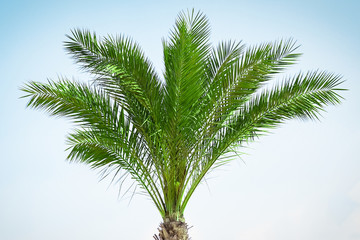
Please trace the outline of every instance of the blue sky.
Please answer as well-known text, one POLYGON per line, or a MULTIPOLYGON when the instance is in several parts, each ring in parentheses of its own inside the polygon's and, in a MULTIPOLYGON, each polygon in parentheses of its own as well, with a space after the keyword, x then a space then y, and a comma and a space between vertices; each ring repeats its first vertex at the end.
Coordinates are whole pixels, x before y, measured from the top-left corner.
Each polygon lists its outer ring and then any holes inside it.
POLYGON ((360 35, 360 4, 356 1, 145 1, 105 1, 57 1, 4 1, 0 3, 1 58, 0 145, 2 149, 0 175, 0 239, 8 240, 83 239, 151 239, 161 219, 155 208, 148 199, 140 195, 135 196, 129 205, 128 197, 118 198, 117 186, 109 186, 108 182, 98 182, 99 175, 86 166, 66 163, 65 137, 72 127, 70 123, 63 119, 52 118, 41 112, 25 108, 26 101, 20 98, 21 92, 17 89, 28 80, 44 81, 62 76, 86 81, 89 75, 83 74, 64 51, 62 43, 72 28, 81 27, 96 31, 99 35, 114 34, 124 34, 135 39, 160 72, 162 68, 161 39, 166 38, 179 11, 193 7, 204 12, 209 18, 212 28, 212 40, 214 44, 226 39, 241 40, 248 45, 286 38, 295 38, 301 46, 299 51, 304 53, 298 64, 284 75, 290 75, 297 72, 320 69, 341 74, 346 80, 344 86, 350 90, 344 94, 346 100, 339 107, 329 107, 320 122, 291 121, 264 137, 244 148, 243 162, 239 160, 211 174, 207 185, 203 184, 193 197, 185 213, 187 222, 194 226, 190 231, 193 239, 306 240, 351 240, 360 239, 360 163, 357 150, 360 139, 359 117, 360 35))

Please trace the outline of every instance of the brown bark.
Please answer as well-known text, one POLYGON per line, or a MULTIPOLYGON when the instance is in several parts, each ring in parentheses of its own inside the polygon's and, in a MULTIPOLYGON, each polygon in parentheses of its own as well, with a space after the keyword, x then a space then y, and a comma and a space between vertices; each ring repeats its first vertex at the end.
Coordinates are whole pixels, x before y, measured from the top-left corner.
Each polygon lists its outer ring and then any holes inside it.
POLYGON ((189 236, 188 235, 188 229, 189 229, 186 223, 185 222, 177 221, 167 221, 162 223, 161 223, 159 229, 158 227, 159 233, 159 235, 155 235, 154 238, 156 240, 190 240, 189 236))

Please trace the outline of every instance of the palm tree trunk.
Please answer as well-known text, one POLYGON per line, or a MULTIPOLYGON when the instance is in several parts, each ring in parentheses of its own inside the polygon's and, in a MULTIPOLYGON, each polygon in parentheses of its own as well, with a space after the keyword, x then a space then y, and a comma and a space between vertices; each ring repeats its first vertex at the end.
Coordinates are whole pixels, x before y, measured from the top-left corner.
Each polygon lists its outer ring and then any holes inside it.
POLYGON ((161 223, 159 229, 158 227, 159 233, 159 235, 154 235, 154 239, 157 240, 188 240, 190 239, 188 235, 188 229, 189 229, 186 223, 181 221, 166 221, 162 223, 161 223))

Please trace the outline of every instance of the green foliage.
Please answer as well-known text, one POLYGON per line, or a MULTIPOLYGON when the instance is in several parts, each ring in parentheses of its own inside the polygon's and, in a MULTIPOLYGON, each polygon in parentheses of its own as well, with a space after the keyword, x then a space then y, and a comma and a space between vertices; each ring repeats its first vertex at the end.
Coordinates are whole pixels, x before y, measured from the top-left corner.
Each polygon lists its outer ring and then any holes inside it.
POLYGON ((56 82, 51 80, 46 83, 30 82, 21 89, 27 94, 23 96, 29 99, 28 106, 46 111, 55 116, 67 117, 73 120, 77 127, 75 131, 68 136, 69 151, 68 160, 87 163, 93 168, 101 168, 116 172, 115 177, 122 178, 129 175, 146 194, 151 198, 164 219, 182 220, 185 208, 194 191, 209 172, 220 165, 225 164, 237 154, 240 146, 289 119, 317 119, 325 106, 339 104, 341 99, 340 92, 341 76, 319 71, 298 74, 269 89, 263 86, 288 67, 296 62, 300 54, 295 52, 298 47, 292 39, 250 47, 246 47, 240 42, 225 41, 214 47, 209 44, 210 28, 207 18, 200 12, 189 11, 180 13, 168 40, 163 42, 163 51, 165 68, 163 80, 157 75, 150 62, 144 55, 139 46, 130 39, 122 36, 100 38, 94 33, 79 29, 73 30, 65 44, 66 51, 80 64, 82 68, 95 76, 94 84, 89 85, 63 79, 56 82))

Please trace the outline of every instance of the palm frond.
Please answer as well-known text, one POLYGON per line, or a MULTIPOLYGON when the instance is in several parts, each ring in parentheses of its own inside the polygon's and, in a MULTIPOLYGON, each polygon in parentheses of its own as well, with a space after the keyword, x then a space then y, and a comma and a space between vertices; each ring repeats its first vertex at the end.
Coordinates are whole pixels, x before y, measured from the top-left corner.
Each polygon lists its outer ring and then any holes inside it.
POLYGON ((107 131, 92 130, 88 129, 78 130, 74 133, 70 134, 68 138, 68 143, 70 152, 67 158, 72 161, 77 161, 88 164, 93 168, 108 168, 112 166, 119 170, 125 170, 124 174, 129 173, 131 177, 145 192, 151 198, 162 215, 165 214, 165 207, 161 192, 160 180, 158 177, 153 165, 152 159, 146 144, 136 130, 130 127, 128 131, 124 131, 123 135, 109 135, 107 131))
POLYGON ((118 129, 119 119, 118 119, 121 108, 119 105, 112 101, 110 97, 101 90, 87 86, 87 84, 79 83, 67 80, 68 79, 61 79, 57 82, 49 80, 48 83, 30 82, 24 86, 21 90, 27 94, 22 97, 28 97, 29 99, 27 106, 30 107, 47 111, 50 115, 70 118, 76 123, 82 126, 111 126, 114 130, 118 129))
POLYGON ((159 210, 163 209, 161 197, 158 188, 161 188, 155 182, 157 178, 155 178, 154 167, 149 151, 148 146, 142 135, 138 133, 124 113, 123 109, 114 101, 104 91, 89 87, 84 84, 77 83, 66 80, 62 80, 58 82, 49 81, 48 84, 32 82, 26 85, 22 90, 28 93, 23 97, 31 97, 27 106, 43 109, 56 116, 65 116, 70 118, 79 125, 84 130, 78 130, 74 133, 69 135, 68 142, 71 147, 71 151, 68 158, 72 161, 76 159, 89 164, 93 167, 97 168, 115 164, 128 171, 134 179, 138 181, 142 187, 146 189, 151 197, 157 200, 156 204, 159 210))
MULTIPOLYGON (((345 90, 337 87, 342 83, 340 76, 325 72, 316 72, 318 71, 305 74, 299 74, 290 80, 288 79, 271 90, 265 90, 253 97, 244 105, 230 118, 228 123, 221 126, 215 137, 211 138, 208 145, 203 151, 201 161, 197 161, 199 166, 192 177, 191 186, 196 187, 210 170, 217 166, 216 162, 223 156, 232 151, 234 147, 238 147, 249 140, 262 134, 267 130, 275 127, 287 120, 295 118, 306 119, 318 119, 319 115, 326 105, 335 105, 340 103, 342 98, 337 91, 345 90)), ((191 195, 194 190, 191 188, 185 197, 183 207, 185 207, 191 195)), ((223 162, 220 160, 220 166, 223 162)))
POLYGON ((84 69, 89 71, 97 76, 95 83, 113 97, 127 112, 133 119, 134 124, 141 125, 150 117, 156 121, 159 117, 162 98, 161 82, 149 60, 145 57, 140 47, 129 38, 121 36, 115 37, 109 36, 99 40, 96 34, 85 30, 76 29, 72 31, 72 36, 67 36, 69 40, 64 43, 66 49, 73 57, 84 69))

